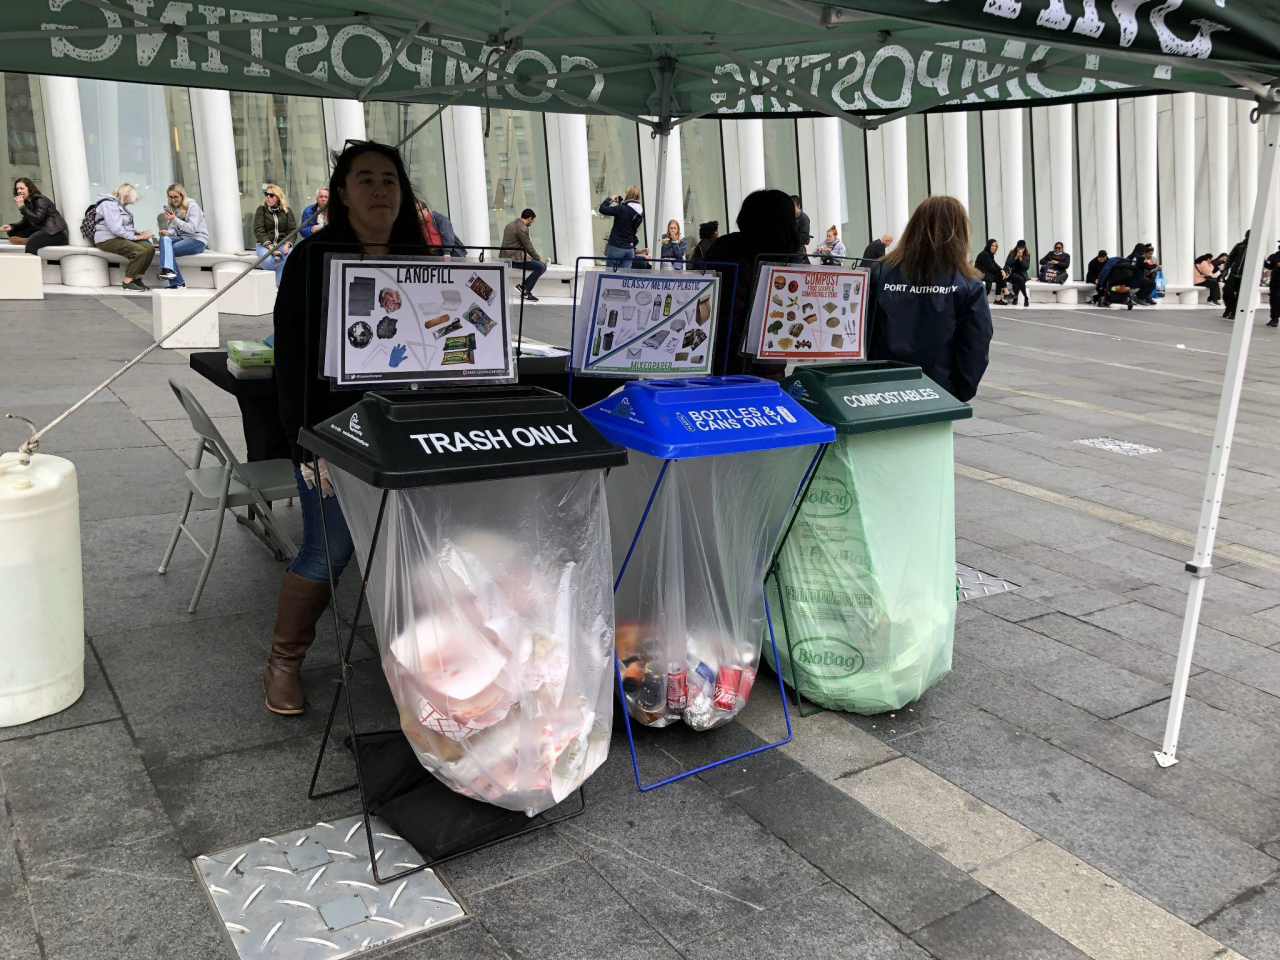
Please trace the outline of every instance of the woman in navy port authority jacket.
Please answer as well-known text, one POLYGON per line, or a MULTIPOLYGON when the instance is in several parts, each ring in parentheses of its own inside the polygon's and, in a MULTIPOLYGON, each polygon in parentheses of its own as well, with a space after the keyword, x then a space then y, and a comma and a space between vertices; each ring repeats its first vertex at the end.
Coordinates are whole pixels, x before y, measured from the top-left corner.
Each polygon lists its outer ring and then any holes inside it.
POLYGON ((871 360, 893 360, 918 365, 926 375, 957 399, 966 402, 974 397, 988 363, 989 345, 994 331, 980 273, 968 262, 971 225, 961 202, 949 196, 932 196, 925 199, 912 214, 899 244, 888 254, 876 278, 876 318, 869 346, 871 360))

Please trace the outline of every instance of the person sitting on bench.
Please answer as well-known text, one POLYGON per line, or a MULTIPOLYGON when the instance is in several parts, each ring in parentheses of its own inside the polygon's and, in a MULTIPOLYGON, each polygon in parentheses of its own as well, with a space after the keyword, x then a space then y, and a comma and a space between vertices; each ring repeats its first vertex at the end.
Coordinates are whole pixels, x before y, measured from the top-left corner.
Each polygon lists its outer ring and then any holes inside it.
POLYGON ((1053 250, 1040 260, 1039 280, 1043 282, 1062 283, 1066 280, 1071 259, 1070 254, 1066 253, 1062 242, 1057 242, 1053 250))

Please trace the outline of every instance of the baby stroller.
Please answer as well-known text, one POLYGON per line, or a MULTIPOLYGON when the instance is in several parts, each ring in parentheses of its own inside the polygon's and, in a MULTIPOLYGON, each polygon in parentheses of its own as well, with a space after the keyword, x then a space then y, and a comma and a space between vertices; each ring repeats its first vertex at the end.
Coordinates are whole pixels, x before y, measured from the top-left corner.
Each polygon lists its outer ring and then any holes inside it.
POLYGON ((1132 311, 1134 304, 1132 287, 1130 283, 1131 276, 1127 276, 1122 268, 1130 263, 1125 257, 1111 257, 1105 263, 1095 284, 1095 293, 1089 302, 1097 306, 1108 307, 1113 304, 1122 304, 1132 311))

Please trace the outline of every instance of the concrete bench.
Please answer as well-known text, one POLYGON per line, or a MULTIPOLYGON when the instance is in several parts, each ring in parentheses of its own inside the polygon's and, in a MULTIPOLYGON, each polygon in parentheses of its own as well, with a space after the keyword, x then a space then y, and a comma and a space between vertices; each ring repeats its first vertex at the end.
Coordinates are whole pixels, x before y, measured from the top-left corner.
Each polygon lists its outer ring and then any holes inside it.
MULTIPOLYGON (((151 306, 153 322, 153 337, 158 341, 212 297, 214 290, 171 289, 173 290, 151 290, 151 306)), ((161 344, 165 348, 188 348, 217 349, 220 343, 220 332, 218 310, 219 303, 210 308, 202 310, 177 333, 161 344)))
POLYGON ((0 300, 38 300, 44 297, 41 269, 41 262, 36 256, 29 256, 22 252, 23 248, 19 246, 13 246, 21 255, 0 257, 0 300))
POLYGON ((257 316, 273 312, 276 296, 275 271, 251 268, 257 257, 251 256, 231 261, 223 260, 212 267, 212 274, 215 288, 221 291, 246 271, 250 274, 240 281, 216 302, 218 312, 252 316, 257 316))
MULTIPOLYGON (((118 286, 123 283, 126 258, 99 249, 93 246, 49 246, 41 249, 39 256, 44 263, 43 282, 75 287, 103 287, 118 286)), ((211 251, 177 259, 188 287, 211 289, 215 286, 213 268, 218 264, 230 261, 246 260, 252 262, 252 255, 211 251)), ((142 278, 148 286, 162 287, 163 283, 158 276, 160 267, 158 254, 142 278)))

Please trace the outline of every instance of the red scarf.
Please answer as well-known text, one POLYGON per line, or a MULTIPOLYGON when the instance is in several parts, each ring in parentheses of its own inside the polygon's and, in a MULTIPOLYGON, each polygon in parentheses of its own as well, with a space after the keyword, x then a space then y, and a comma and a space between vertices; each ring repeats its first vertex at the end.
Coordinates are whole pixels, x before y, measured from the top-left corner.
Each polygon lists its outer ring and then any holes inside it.
POLYGON ((442 239, 440 234, 434 223, 432 215, 430 211, 424 210, 425 217, 420 220, 424 239, 427 245, 434 248, 440 248, 442 245, 442 239))

